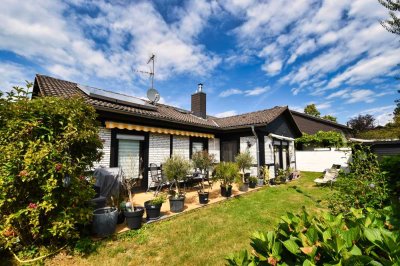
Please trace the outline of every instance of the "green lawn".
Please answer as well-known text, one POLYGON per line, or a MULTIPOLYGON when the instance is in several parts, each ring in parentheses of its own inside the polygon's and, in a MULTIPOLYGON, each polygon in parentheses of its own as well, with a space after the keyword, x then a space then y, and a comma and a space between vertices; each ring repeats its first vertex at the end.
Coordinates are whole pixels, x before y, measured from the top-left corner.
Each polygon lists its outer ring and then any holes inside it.
POLYGON ((245 248, 249 248, 249 238, 254 231, 272 229, 279 222, 279 217, 289 211, 298 213, 304 205, 311 212, 317 212, 326 208, 326 199, 330 192, 329 187, 315 187, 313 181, 320 173, 303 172, 301 179, 286 184, 273 187, 266 187, 259 191, 193 211, 167 220, 144 226, 141 230, 118 235, 111 240, 103 241, 97 251, 84 258, 76 256, 72 257, 60 254, 46 263, 50 265, 59 264, 86 265, 225 265, 224 258, 227 254, 245 248))

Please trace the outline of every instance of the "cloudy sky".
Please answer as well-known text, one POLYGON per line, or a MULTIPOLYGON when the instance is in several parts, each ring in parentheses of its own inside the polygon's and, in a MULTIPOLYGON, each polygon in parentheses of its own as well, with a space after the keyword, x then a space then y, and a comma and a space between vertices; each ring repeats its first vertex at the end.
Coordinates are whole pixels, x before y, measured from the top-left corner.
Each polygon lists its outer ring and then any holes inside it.
POLYGON ((387 10, 380 5, 377 0, 327 1, 298 0, 260 1, 253 0, 183 1, 123 1, 81 0, 59 1, 49 0, 23 1, 3 0, 0 12, 0 89, 7 90, 13 85, 23 84, 24 80, 33 80, 36 72, 96 87, 143 97, 150 84, 148 76, 133 70, 149 71, 149 66, 145 64, 152 53, 156 54, 156 73, 155 87, 161 92, 162 102, 190 109, 190 96, 196 89, 197 83, 202 82, 208 97, 208 114, 224 116, 268 108, 279 105, 287 105, 296 110, 302 110, 308 103, 315 103, 323 115, 330 114, 338 117, 343 124, 353 115, 369 113, 375 115, 379 123, 383 124, 389 119, 394 107, 394 99, 399 97, 400 82, 393 78, 400 72, 396 64, 400 64, 400 38, 385 31, 378 21, 388 17, 387 10))

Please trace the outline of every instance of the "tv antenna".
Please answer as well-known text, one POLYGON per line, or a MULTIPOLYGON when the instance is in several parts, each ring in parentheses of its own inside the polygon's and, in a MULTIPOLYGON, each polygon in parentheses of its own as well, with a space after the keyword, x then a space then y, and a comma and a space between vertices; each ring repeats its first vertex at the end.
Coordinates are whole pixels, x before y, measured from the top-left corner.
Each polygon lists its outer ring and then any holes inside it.
POLYGON ((150 76, 151 80, 151 87, 147 92, 147 96, 150 102, 154 104, 158 102, 160 100, 160 96, 159 92, 155 89, 154 88, 154 83, 155 65, 155 56, 153 53, 148 60, 147 63, 147 64, 152 63, 151 66, 151 70, 149 71, 145 71, 137 70, 133 69, 134 72, 143 73, 143 74, 147 74, 150 76))

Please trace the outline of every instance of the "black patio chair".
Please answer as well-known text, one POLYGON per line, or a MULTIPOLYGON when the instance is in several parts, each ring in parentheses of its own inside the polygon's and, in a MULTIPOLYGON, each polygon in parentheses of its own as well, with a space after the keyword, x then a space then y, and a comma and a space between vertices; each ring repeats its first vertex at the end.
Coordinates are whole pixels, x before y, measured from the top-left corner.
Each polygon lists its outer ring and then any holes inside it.
POLYGON ((158 196, 157 195, 161 190, 164 185, 167 185, 167 183, 160 172, 158 166, 154 163, 150 163, 149 172, 150 170, 151 181, 146 192, 148 192, 149 191, 151 187, 156 187, 156 189, 154 193, 154 196, 158 196))

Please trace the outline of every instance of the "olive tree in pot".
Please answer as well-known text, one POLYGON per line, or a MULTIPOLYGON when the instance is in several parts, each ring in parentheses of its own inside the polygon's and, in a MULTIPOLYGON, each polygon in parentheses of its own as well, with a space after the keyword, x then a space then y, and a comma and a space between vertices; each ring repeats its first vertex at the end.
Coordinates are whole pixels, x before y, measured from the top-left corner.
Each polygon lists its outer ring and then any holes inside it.
POLYGON ((169 199, 170 203, 170 212, 182 212, 184 208, 184 203, 185 197, 183 191, 181 191, 179 181, 183 181, 187 178, 187 174, 189 173, 191 166, 190 162, 181 156, 175 155, 167 159, 163 165, 163 170, 166 177, 169 182, 173 184, 175 188, 172 192, 172 194, 169 199))
POLYGON ((159 194, 159 195, 155 197, 151 200, 145 202, 144 205, 144 206, 146 210, 146 220, 152 221, 150 220, 156 220, 160 218, 161 214, 161 209, 162 205, 165 201, 166 200, 166 196, 163 194, 159 194))
POLYGON ((230 162, 220 162, 215 168, 215 172, 214 179, 216 179, 220 181, 221 185, 220 184, 221 190, 221 195, 225 197, 230 197, 232 193, 232 185, 234 181, 239 175, 239 169, 236 163, 230 162))
POLYGON ((200 151, 193 154, 192 158, 193 166, 196 168, 200 169, 201 173, 201 180, 200 187, 198 191, 199 199, 200 204, 207 204, 209 200, 209 191, 205 191, 204 180, 204 178, 208 173, 209 168, 216 162, 214 154, 210 154, 206 151, 200 151))
POLYGON ((235 158, 236 163, 241 171, 241 176, 237 180, 237 182, 239 186, 239 190, 242 191, 247 191, 249 187, 249 182, 250 181, 245 178, 245 170, 249 169, 252 165, 253 161, 253 157, 251 156, 249 151, 246 151, 246 152, 238 154, 235 158))
POLYGON ((126 207, 123 209, 126 220, 126 221, 128 228, 133 229, 138 229, 140 228, 142 224, 142 220, 144 213, 144 208, 141 206, 134 206, 133 203, 132 189, 135 185, 137 181, 133 178, 124 178, 122 183, 125 189, 128 193, 129 201, 124 204, 121 204, 120 207, 126 207))

